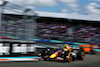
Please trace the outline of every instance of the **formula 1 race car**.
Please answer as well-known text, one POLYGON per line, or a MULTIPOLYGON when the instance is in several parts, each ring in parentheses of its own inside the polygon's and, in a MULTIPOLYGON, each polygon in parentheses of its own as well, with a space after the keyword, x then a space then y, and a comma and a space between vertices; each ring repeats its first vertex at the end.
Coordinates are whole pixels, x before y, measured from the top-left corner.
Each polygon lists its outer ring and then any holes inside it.
POLYGON ((85 52, 83 51, 81 50, 83 49, 72 49, 71 51, 67 50, 69 51, 63 51, 62 49, 57 51, 56 50, 53 54, 52 51, 50 54, 50 51, 47 51, 43 50, 39 55, 40 59, 49 60, 56 60, 66 62, 66 61, 69 62, 77 60, 84 60, 85 56, 85 52))
POLYGON ((90 45, 80 45, 78 46, 82 46, 85 53, 96 54, 96 51, 94 51, 94 47, 93 47, 90 45))

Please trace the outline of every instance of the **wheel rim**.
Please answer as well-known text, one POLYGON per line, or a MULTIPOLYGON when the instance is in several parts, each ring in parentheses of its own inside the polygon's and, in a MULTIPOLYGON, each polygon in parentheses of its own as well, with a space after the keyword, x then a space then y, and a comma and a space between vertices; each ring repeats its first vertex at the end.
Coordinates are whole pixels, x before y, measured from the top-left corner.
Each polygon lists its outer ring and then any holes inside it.
POLYGON ((83 51, 81 55, 82 60, 86 59, 85 58, 85 55, 83 51))
POLYGON ((70 54, 68 59, 67 57, 68 62, 71 62, 72 60, 72 55, 70 54))

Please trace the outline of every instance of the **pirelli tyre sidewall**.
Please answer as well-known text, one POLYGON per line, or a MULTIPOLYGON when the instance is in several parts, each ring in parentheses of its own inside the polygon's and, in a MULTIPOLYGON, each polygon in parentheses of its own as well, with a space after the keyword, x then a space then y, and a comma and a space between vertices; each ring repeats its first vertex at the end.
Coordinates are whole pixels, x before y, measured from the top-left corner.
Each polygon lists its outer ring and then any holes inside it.
POLYGON ((84 60, 85 58, 85 52, 83 51, 79 51, 77 55, 77 59, 80 60, 84 60))

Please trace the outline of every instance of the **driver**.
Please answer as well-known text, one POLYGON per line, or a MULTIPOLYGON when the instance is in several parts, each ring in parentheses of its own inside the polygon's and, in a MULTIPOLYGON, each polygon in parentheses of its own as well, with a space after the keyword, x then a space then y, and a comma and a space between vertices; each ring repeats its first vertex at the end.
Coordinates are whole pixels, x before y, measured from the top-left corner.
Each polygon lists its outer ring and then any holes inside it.
POLYGON ((65 47, 62 49, 65 51, 69 51, 67 50, 71 51, 71 47, 70 49, 69 44, 65 44, 65 47))

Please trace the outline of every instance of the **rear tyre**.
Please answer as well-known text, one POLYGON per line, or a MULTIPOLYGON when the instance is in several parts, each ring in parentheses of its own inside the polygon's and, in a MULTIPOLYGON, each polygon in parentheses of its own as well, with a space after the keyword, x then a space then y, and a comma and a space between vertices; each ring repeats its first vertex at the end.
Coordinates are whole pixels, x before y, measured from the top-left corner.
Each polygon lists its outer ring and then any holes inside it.
POLYGON ((85 56, 85 52, 81 51, 79 51, 77 55, 77 59, 80 60, 84 60, 85 56))

